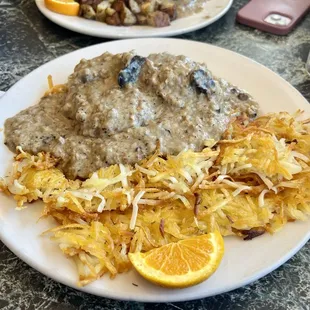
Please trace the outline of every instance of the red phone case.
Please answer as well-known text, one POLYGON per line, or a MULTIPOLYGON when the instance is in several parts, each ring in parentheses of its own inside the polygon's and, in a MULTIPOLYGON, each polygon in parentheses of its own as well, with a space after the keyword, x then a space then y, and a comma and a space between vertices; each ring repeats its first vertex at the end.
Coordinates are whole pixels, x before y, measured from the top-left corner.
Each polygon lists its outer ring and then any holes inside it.
POLYGON ((310 0, 252 0, 239 11, 237 15, 237 21, 243 24, 265 31, 279 35, 285 35, 289 33, 305 14, 309 11, 310 7, 310 0), (288 25, 284 26, 280 25, 274 25, 269 23, 265 21, 266 17, 271 14, 277 14, 291 19, 291 21, 288 25))

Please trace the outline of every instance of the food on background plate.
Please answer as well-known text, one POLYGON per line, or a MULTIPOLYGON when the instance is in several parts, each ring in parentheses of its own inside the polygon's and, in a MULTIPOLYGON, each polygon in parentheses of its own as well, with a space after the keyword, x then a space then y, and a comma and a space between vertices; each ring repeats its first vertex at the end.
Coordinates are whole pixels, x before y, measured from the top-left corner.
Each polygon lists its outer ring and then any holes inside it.
POLYGON ((59 159, 57 166, 70 178, 87 178, 92 173, 100 168, 115 164, 134 164, 155 152, 157 140, 160 142, 160 152, 164 155, 176 155, 186 149, 199 152, 205 147, 205 141, 210 139, 219 140, 231 120, 238 116, 243 116, 252 119, 257 116, 258 105, 248 93, 232 85, 223 79, 214 77, 204 64, 200 64, 184 56, 176 56, 164 53, 160 54, 152 54, 147 57, 143 57, 130 53, 116 54, 105 53, 91 60, 83 60, 75 67, 66 84, 53 88, 43 97, 39 103, 19 113, 5 122, 5 144, 14 152, 19 145, 24 151, 33 154, 48 152, 59 159))
POLYGON ((178 14, 182 15, 186 6, 188 6, 188 13, 193 11, 190 9, 196 7, 198 10, 203 8, 203 1, 197 0, 192 1, 192 5, 185 4, 186 1, 179 1, 167 0, 163 1, 155 0, 128 0, 130 1, 118 0, 111 1, 103 0, 79 0, 80 6, 80 10, 79 15, 87 19, 95 20, 116 26, 122 25, 123 26, 129 26, 137 24, 140 25, 148 25, 154 27, 164 27, 169 26, 171 22, 177 18, 178 14))
POLYGON ((54 12, 66 15, 77 15, 90 20, 94 20, 115 26, 146 25, 154 27, 164 27, 169 26, 171 22, 177 18, 180 18, 192 15, 202 11, 208 1, 200 0, 182 0, 178 1, 174 0, 45 0, 46 7, 54 12))

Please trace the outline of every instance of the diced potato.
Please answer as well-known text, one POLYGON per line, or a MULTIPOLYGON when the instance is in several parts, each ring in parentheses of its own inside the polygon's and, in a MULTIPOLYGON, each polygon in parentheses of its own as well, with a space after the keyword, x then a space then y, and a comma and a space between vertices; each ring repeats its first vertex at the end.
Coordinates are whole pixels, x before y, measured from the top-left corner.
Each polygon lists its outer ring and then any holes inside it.
POLYGON ((159 11, 156 11, 147 15, 147 24, 154 27, 162 27, 169 26, 170 24, 170 20, 169 15, 163 12, 159 11))
POLYGON ((105 22, 106 16, 107 16, 105 12, 105 11, 100 12, 102 13, 96 13, 96 20, 100 22, 105 22))
POLYGON ((119 14, 116 11, 110 8, 109 8, 106 10, 107 14, 105 21, 107 24, 112 25, 116 25, 114 26, 121 25, 121 22, 119 14), (114 11, 114 14, 113 12, 114 11))
POLYGON ((116 12, 114 9, 109 7, 109 8, 106 9, 106 12, 107 16, 111 16, 115 14, 116 12))
POLYGON ((137 20, 136 16, 135 16, 125 5, 123 9, 120 13, 120 17, 122 24, 127 26, 136 24, 137 20))
POLYGON ((147 16, 142 14, 137 14, 136 17, 137 17, 137 21, 139 25, 146 25, 147 23, 147 16))
POLYGON ((141 12, 141 10, 139 4, 134 0, 129 0, 129 7, 132 13, 137 14, 141 12))
POLYGON ((99 4, 98 5, 96 11, 97 14, 100 14, 104 12, 105 14, 106 9, 110 7, 111 7, 111 3, 110 3, 107 1, 103 1, 99 4))
POLYGON ((117 12, 119 13, 124 10, 125 5, 123 0, 118 0, 114 1, 111 7, 117 12))
POLYGON ((96 20, 98 21, 105 22, 105 19, 107 15, 106 12, 107 9, 110 8, 111 4, 107 1, 103 1, 97 6, 96 15, 96 20))
POLYGON ((169 15, 170 19, 170 20, 174 20, 178 17, 177 16, 176 4, 171 2, 165 2, 167 3, 163 3, 159 6, 159 10, 169 15))
POLYGON ((141 13, 145 14, 146 15, 150 13, 152 13, 156 10, 157 6, 157 4, 156 0, 151 0, 151 1, 143 3, 143 5, 142 3, 140 7, 141 9, 141 13))
POLYGON ((79 15, 87 19, 95 19, 96 15, 96 13, 94 9, 91 5, 83 4, 80 7, 80 13, 79 15))

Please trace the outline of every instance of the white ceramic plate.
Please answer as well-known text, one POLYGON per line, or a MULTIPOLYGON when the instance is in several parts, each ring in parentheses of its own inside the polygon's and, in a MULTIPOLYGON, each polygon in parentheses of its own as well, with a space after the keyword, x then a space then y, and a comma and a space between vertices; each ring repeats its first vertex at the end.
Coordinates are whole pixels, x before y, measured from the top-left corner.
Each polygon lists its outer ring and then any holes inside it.
POLYGON ((228 11, 234 0, 209 0, 206 4, 205 9, 200 13, 184 18, 178 19, 172 22, 170 26, 161 28, 156 28, 145 26, 132 26, 128 27, 112 26, 100 22, 89 20, 79 17, 68 16, 55 13, 47 9, 44 4, 44 0, 36 0, 37 6, 42 13, 42 14, 55 23, 63 27, 76 32, 93 36, 100 37, 120 39, 123 38, 148 37, 169 36, 174 36, 193 31, 207 26, 213 23, 223 16, 228 11))
MULTIPOLYGON (((0 100, 0 129, 5 119, 14 115, 19 111, 37 102, 47 88, 47 82, 46 77, 51 73, 56 83, 65 82, 68 76, 81 58, 91 58, 97 56, 106 51, 113 53, 125 52, 134 49, 140 54, 146 56, 151 53, 158 52, 169 52, 176 55, 181 53, 197 61, 206 62, 214 73, 249 91, 260 103, 262 113, 277 111, 285 111, 294 112, 297 108, 304 109, 310 116, 310 107, 300 93, 281 78, 268 69, 249 59, 225 49, 201 43, 172 39, 138 39, 132 40, 116 41, 93 46, 73 52, 50 62, 35 70, 12 87, 0 100)), ((290 258, 306 243, 310 236, 310 221, 290 223, 281 231, 273 236, 266 234, 249 242, 233 237, 225 238, 226 251, 219 269, 209 280, 197 286, 181 290, 173 290, 161 288, 151 284, 143 279, 134 271, 117 276, 115 280, 110 280, 107 276, 81 289, 90 293, 111 298, 152 302, 182 301, 201 298, 225 292, 245 285, 262 277, 278 267, 290 258)), ((74 264, 63 256, 57 246, 48 239, 40 236, 40 233, 54 224, 52 220, 44 220, 36 223, 42 205, 38 203, 22 211, 16 211, 13 199, 0 194, 0 235, 2 240, 14 253, 31 266, 46 275, 69 286, 76 288, 77 274, 74 264)), ((0 175, 4 175, 12 159, 12 154, 2 143, 4 133, 0 133, 0 175)))

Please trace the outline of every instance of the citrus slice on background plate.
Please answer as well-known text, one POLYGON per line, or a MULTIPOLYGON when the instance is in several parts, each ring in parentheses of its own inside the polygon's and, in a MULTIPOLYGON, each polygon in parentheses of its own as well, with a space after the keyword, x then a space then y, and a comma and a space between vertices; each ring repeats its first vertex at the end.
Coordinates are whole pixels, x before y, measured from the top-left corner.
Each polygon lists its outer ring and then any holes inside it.
POLYGON ((175 288, 185 288, 202 282, 209 278, 217 269, 222 259, 224 252, 224 242, 220 232, 215 232, 183 240, 176 243, 171 243, 144 253, 139 252, 135 253, 129 253, 129 258, 135 268, 143 277, 152 282, 161 286, 175 288))
POLYGON ((57 13, 65 15, 76 16, 78 15, 80 6, 79 3, 78 3, 73 0, 45 0, 45 6, 50 10, 57 13))

